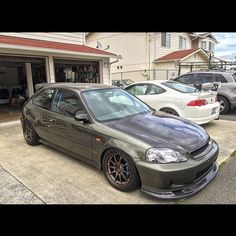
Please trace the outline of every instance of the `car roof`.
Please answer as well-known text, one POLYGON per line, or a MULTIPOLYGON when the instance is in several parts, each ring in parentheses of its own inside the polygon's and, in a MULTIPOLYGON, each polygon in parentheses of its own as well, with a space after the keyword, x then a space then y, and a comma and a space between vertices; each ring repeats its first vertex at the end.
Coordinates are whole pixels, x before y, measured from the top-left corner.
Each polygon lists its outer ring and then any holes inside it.
POLYGON ((57 83, 48 83, 36 84, 35 86, 36 90, 38 90, 42 88, 65 88, 76 89, 81 91, 90 90, 98 89, 111 88, 117 88, 119 87, 109 85, 94 83, 75 83, 63 82, 59 82, 57 83))
POLYGON ((166 80, 147 80, 145 81, 140 81, 133 83, 130 85, 128 86, 131 86, 137 84, 146 84, 144 83, 151 84, 157 84, 157 85, 162 83, 165 82, 172 82, 174 81, 166 80))
POLYGON ((221 74, 229 74, 230 76, 230 72, 224 71, 210 70, 205 70, 207 71, 201 70, 199 71, 195 70, 197 71, 188 72, 185 74, 189 74, 202 73, 206 73, 221 74))

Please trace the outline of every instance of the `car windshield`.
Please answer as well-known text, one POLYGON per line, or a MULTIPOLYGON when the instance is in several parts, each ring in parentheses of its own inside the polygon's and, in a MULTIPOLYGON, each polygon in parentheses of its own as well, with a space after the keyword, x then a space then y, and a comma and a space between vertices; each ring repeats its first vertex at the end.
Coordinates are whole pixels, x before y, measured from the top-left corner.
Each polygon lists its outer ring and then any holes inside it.
POLYGON ((95 119, 102 122, 114 120, 119 119, 130 116, 149 113, 151 112, 151 109, 144 103, 138 99, 134 96, 120 89, 115 89, 103 89, 87 91, 82 92, 82 96, 90 111, 93 115, 95 119))
POLYGON ((194 87, 180 83, 176 82, 169 81, 167 82, 163 82, 162 84, 170 88, 178 91, 184 93, 192 93, 200 91, 194 87))

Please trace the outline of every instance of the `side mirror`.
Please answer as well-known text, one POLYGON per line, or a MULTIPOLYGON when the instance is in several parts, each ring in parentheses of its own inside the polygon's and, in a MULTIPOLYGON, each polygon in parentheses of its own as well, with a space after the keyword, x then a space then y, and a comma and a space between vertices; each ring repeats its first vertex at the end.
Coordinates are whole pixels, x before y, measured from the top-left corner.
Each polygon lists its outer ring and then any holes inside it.
POLYGON ((84 123, 89 123, 90 122, 87 112, 84 110, 80 110, 76 112, 74 118, 76 121, 82 121, 84 123))

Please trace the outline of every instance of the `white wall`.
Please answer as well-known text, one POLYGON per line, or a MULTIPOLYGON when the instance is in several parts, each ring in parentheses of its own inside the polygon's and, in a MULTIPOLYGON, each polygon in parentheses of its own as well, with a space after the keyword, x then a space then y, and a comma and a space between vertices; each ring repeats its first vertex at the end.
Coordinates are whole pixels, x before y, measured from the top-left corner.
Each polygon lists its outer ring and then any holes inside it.
POLYGON ((188 33, 183 32, 177 33, 179 32, 171 33, 171 39, 170 48, 165 47, 161 46, 161 32, 157 32, 159 33, 156 33, 156 59, 157 59, 170 53, 174 51, 182 50, 183 49, 179 49, 179 37, 181 36, 186 38, 186 49, 190 49, 191 47, 191 40, 188 34, 188 33))
POLYGON ((42 40, 58 42, 74 44, 82 45, 86 43, 85 42, 84 37, 85 37, 85 33, 81 32, 66 33, 65 31, 64 33, 58 32, 52 32, 54 33, 47 32, 37 33, 39 32, 34 32, 26 33, 28 32, 16 33, 8 33, 0 32, 0 35, 11 36, 26 38, 42 40))
POLYGON ((101 43, 104 50, 109 44, 109 48, 107 51, 120 55, 122 55, 123 59, 121 59, 116 63, 111 65, 111 73, 123 72, 126 71, 140 70, 149 69, 149 50, 150 52, 150 66, 152 69, 152 62, 154 59, 154 38, 152 33, 151 36, 150 51, 149 48, 149 33, 127 33, 121 32, 119 33, 91 33, 86 36, 86 42, 88 46, 95 47, 97 46, 97 40, 101 43), (117 69, 117 66, 122 66, 122 69, 117 69))

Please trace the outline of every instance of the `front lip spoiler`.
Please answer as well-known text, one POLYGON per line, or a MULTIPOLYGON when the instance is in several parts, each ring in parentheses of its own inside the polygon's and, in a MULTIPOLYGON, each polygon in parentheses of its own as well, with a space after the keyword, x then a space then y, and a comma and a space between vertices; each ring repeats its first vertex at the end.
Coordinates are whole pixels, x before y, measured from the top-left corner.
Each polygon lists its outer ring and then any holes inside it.
POLYGON ((177 199, 189 197, 193 195, 203 189, 206 185, 210 183, 211 181, 216 175, 218 171, 218 167, 216 163, 217 162, 214 162, 209 170, 197 179, 191 184, 183 187, 183 188, 177 190, 171 191, 162 191, 164 192, 158 191, 153 192, 142 188, 141 187, 141 192, 150 196, 160 199, 169 199, 169 200, 173 199, 177 199))

